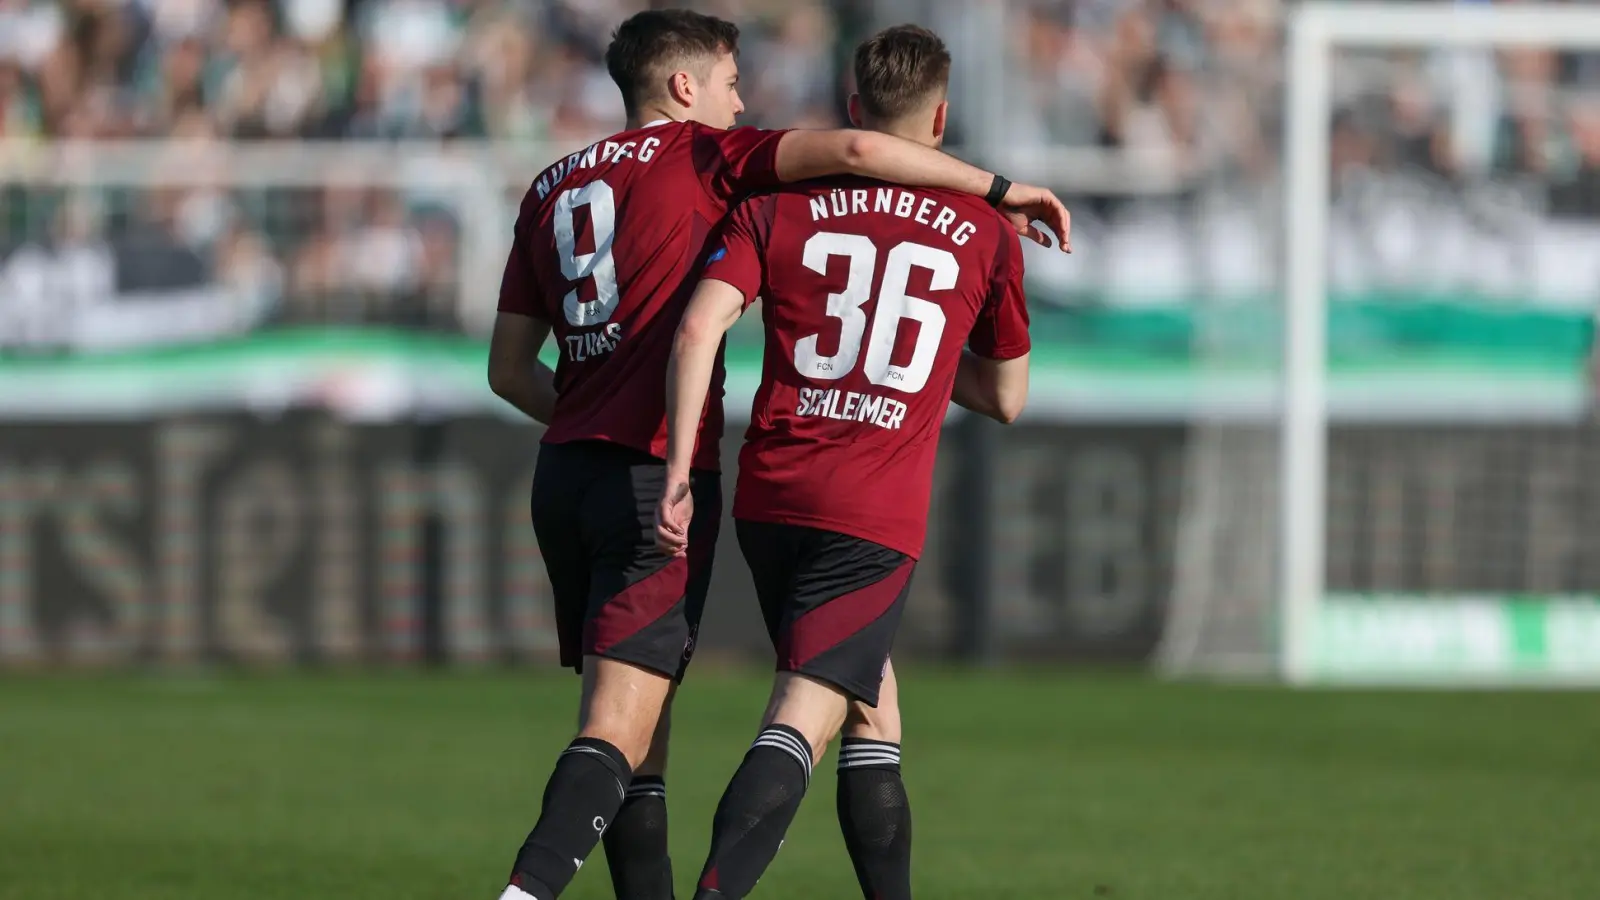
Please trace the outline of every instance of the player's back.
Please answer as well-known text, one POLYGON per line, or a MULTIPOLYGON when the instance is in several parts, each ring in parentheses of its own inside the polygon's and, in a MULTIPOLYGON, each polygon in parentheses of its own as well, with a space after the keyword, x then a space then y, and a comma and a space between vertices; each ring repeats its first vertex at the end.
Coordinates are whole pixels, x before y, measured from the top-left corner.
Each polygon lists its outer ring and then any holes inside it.
MULTIPOLYGON (((724 131, 689 122, 661 122, 616 134, 558 162, 541 173, 526 194, 518 220, 515 250, 501 292, 501 310, 531 315, 551 323, 560 354, 555 376, 559 398, 544 440, 547 444, 600 439, 664 458, 665 450, 664 376, 674 334, 704 254, 706 240, 734 197, 772 182, 777 133, 743 129, 724 131)), ((716 388, 707 409, 705 429, 709 435, 721 435, 720 362, 716 388)), ((696 457, 696 468, 717 468, 717 441, 707 440, 696 457)))
MULTIPOLYGON (((741 204, 728 229, 753 229, 762 261, 762 308, 766 337, 764 372, 742 454, 735 517, 797 524, 854 535, 918 557, 922 548, 938 437, 949 404, 963 347, 1001 359, 1027 353, 1026 315, 1020 291, 1022 263, 1019 239, 999 215, 974 197, 939 190, 907 189, 859 179, 832 179, 798 186, 741 204)), ((714 253, 707 275, 717 277, 722 261, 714 253)))

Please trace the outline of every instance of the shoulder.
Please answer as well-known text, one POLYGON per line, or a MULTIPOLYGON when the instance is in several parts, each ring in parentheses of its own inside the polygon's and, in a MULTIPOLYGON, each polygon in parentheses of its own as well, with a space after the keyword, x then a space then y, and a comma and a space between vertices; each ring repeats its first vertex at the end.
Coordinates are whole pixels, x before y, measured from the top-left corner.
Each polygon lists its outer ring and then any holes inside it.
POLYGON ((784 132, 749 126, 742 126, 726 129, 722 129, 696 122, 686 121, 674 124, 675 132, 699 151, 713 151, 725 154, 735 153, 758 146, 770 140, 781 137, 784 132))

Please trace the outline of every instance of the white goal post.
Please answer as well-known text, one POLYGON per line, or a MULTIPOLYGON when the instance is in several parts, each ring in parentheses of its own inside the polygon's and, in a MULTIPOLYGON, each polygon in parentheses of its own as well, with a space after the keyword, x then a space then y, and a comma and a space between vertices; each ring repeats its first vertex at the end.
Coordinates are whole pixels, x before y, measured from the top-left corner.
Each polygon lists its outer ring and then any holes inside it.
MULTIPOLYGON (((1332 58, 1334 49, 1435 48, 1491 48, 1512 45, 1536 45, 1567 50, 1600 49, 1600 8, 1541 4, 1483 5, 1310 2, 1293 8, 1288 30, 1285 222, 1286 234, 1284 381, 1280 463, 1278 601, 1278 674, 1291 684, 1350 679, 1388 682, 1593 683, 1600 680, 1600 659, 1592 615, 1564 618, 1558 613, 1541 620, 1546 630, 1577 627, 1590 632, 1587 646, 1568 650, 1565 661, 1458 668, 1375 673, 1331 672, 1317 660, 1318 629, 1324 626, 1328 452, 1327 330, 1332 90, 1332 58)), ((1554 598, 1557 609, 1593 601, 1593 597, 1554 598)), ((1443 598, 1445 603, 1483 603, 1480 598, 1443 598)))

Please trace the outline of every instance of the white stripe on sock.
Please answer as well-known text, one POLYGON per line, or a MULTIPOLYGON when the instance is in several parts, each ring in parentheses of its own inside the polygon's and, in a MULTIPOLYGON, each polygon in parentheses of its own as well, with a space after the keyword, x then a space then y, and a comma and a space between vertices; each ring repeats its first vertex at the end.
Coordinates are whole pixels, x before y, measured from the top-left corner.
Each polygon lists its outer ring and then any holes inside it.
POLYGON ((610 760, 610 756, 599 749, 585 745, 580 745, 576 746, 569 746, 561 755, 565 755, 577 753, 585 753, 595 755, 605 759, 610 760))
POLYGON ((806 768, 809 774, 813 766, 811 747, 804 739, 783 731, 771 729, 765 731, 757 738, 770 738, 779 740, 791 746, 802 756, 806 768))
POLYGON ((901 752, 899 745, 883 743, 874 743, 872 744, 855 744, 843 746, 840 752, 845 756, 861 753, 887 753, 899 756, 901 752))
POLYGON ((811 767, 810 761, 807 754, 797 748, 790 742, 775 739, 768 737, 761 737, 753 744, 753 748, 760 747, 771 747, 794 757, 809 774, 811 767))
POLYGON ((508 886, 497 900, 537 900, 532 895, 525 892, 515 886, 508 886))
POLYGON ((762 737, 776 738, 792 745, 810 760, 811 754, 811 749, 808 743, 802 738, 783 730, 773 728, 762 732, 758 739, 762 737))
POLYGON ((853 747, 842 750, 839 757, 841 762, 869 758, 879 760, 888 760, 896 762, 900 761, 901 755, 898 749, 891 749, 887 747, 853 747))
POLYGON ((899 763, 899 749, 890 748, 890 746, 848 746, 837 753, 840 759, 863 759, 870 756, 880 760, 883 756, 899 763))
POLYGON ((899 760, 887 759, 865 759, 857 760, 841 761, 838 766, 839 770, 885 765, 900 766, 899 760))
POLYGON ((752 745, 752 748, 764 746, 780 750, 792 756, 801 765, 806 783, 809 784, 813 766, 810 749, 805 742, 784 731, 769 729, 761 733, 752 745))

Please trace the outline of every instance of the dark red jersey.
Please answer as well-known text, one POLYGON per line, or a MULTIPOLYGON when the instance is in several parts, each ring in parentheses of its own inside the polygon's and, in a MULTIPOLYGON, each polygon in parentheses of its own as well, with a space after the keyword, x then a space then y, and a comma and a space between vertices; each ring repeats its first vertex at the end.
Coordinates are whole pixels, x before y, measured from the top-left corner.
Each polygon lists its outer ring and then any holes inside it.
POLYGON ((766 337, 764 371, 742 453, 733 515, 741 519, 802 525, 857 536, 917 558, 924 542, 938 437, 950 401, 963 346, 990 359, 1013 359, 1030 351, 1020 240, 1004 219, 976 197, 941 190, 901 188, 863 179, 832 179, 794 186, 742 202, 727 220, 703 274, 742 290, 747 304, 761 296, 766 337))
MULTIPOLYGON (((705 256, 707 239, 732 204, 749 193, 777 185, 775 162, 781 132, 742 128, 725 131, 694 123, 662 122, 614 135, 549 167, 537 178, 523 199, 499 297, 499 310, 535 317, 551 324, 561 352, 555 378, 559 397, 544 443, 598 439, 666 458, 664 379, 674 335, 705 256)), ((693 466, 718 470, 718 444, 722 429, 722 364, 719 360, 693 466)))

